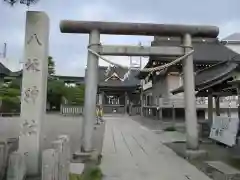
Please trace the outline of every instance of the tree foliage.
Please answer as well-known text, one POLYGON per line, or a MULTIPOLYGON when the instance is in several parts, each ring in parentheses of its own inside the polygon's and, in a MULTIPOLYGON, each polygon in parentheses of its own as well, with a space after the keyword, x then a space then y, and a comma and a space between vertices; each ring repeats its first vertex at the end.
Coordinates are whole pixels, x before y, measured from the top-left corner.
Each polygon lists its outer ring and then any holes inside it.
POLYGON ((0 112, 4 113, 17 112, 20 110, 20 96, 21 94, 20 89, 18 89, 2 85, 0 87, 0 112))
POLYGON ((48 59, 48 71, 49 75, 51 75, 55 74, 55 63, 52 56, 49 56, 48 59))
POLYGON ((2 0, 5 2, 11 5, 12 6, 13 6, 18 3, 28 5, 26 6, 31 6, 29 5, 34 4, 38 2, 40 0, 2 0))
MULTIPOLYGON (((49 75, 47 91, 47 102, 48 102, 50 106, 50 110, 54 109, 59 110, 60 106, 63 102, 62 100, 65 99, 68 104, 77 105, 83 105, 84 101, 84 85, 78 85, 73 87, 69 87, 65 85, 64 81, 62 81, 58 79, 53 76, 55 73, 55 63, 52 57, 50 56, 49 55, 48 62, 48 67, 49 75)), ((6 84, 0 84, 0 112, 6 112, 19 111, 20 109, 21 83, 21 79, 17 78, 6 84)))
POLYGON ((66 90, 65 98, 67 99, 68 103, 68 104, 75 105, 83 105, 84 101, 84 97, 85 89, 84 85, 77 85, 79 86, 71 87, 67 87, 66 90))

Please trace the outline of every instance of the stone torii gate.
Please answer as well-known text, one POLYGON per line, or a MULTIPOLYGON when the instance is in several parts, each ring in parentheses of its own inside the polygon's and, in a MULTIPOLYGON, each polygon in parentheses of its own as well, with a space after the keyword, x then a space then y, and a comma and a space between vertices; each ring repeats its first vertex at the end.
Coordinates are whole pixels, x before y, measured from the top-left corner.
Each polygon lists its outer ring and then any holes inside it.
MULTIPOLYGON (((95 119, 96 99, 98 79, 98 55, 131 56, 147 56, 156 55, 166 57, 171 57, 182 56, 188 53, 192 50, 192 37, 215 38, 218 36, 219 30, 216 26, 201 26, 179 25, 154 24, 138 23, 99 22, 97 21, 73 21, 63 20, 60 24, 61 33, 78 33, 89 34, 88 57, 87 61, 86 82, 85 96, 84 115, 83 140, 83 151, 92 151, 92 136, 95 119), (100 34, 131 35, 156 36, 177 36, 183 38, 183 46, 172 46, 150 47, 128 46, 122 46, 100 45, 100 34)), ((183 60, 184 83, 185 111, 186 117, 187 143, 188 149, 193 150, 198 149, 198 136, 195 97, 194 80, 193 59, 193 55, 190 55, 183 60)))

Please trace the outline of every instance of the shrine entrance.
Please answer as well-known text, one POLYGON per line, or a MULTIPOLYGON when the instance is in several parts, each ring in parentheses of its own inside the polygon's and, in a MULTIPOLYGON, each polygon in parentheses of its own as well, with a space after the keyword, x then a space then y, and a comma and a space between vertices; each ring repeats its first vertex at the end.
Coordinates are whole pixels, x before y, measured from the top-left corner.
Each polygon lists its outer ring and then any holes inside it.
POLYGON ((129 72, 129 70, 125 68, 113 66, 114 67, 99 67, 98 85, 97 98, 97 104, 101 105, 103 108, 104 114, 109 113, 116 113, 120 114, 129 113, 130 108, 129 108, 131 104, 138 105, 140 108, 140 91, 138 90, 140 87, 140 82, 135 75, 138 71, 131 71, 131 75, 127 76, 129 72))
POLYGON ((62 33, 82 33, 89 34, 88 56, 86 76, 85 103, 84 107, 83 148, 84 151, 92 151, 92 143, 93 127, 95 119, 96 99, 98 84, 98 59, 100 58, 109 63, 121 67, 122 65, 114 63, 104 57, 105 55, 118 56, 159 56, 174 60, 170 63, 165 65, 152 68, 142 69, 131 68, 136 70, 154 73, 157 71, 161 71, 182 60, 183 62, 185 97, 186 126, 187 132, 187 147, 192 150, 198 149, 198 134, 196 112, 196 100, 194 86, 193 59, 192 37, 197 37, 206 38, 211 37, 216 38, 220 30, 214 26, 201 26, 179 25, 154 24, 136 23, 99 22, 95 21, 92 22, 88 21, 71 21, 65 20, 60 23, 60 28, 62 33), (175 36, 181 38, 183 43, 181 46, 163 46, 155 47, 131 46, 101 45, 100 38, 100 34, 129 35, 158 36, 175 36))

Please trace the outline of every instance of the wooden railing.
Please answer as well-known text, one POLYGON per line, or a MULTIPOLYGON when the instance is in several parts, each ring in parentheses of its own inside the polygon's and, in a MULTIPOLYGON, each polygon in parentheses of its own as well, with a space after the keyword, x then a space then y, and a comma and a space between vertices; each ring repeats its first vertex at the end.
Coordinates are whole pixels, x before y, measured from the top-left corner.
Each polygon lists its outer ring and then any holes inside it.
POLYGON ((68 105, 64 105, 62 104, 60 109, 60 113, 63 115, 82 115, 83 113, 83 106, 68 105))
MULTIPOLYGON (((185 103, 185 99, 181 98, 161 98, 159 102, 160 102, 159 105, 162 106, 172 106, 176 107, 178 106, 182 106, 186 105, 183 103, 185 103)), ((205 105, 207 104, 207 100, 198 98, 196 100, 196 105, 205 105)))
POLYGON ((0 111, 0 117, 9 117, 20 116, 20 112, 12 113, 1 113, 0 111))
MULTIPOLYGON (((153 103, 149 105, 143 105, 146 107, 175 107, 184 108, 185 104, 185 99, 183 98, 161 98, 160 97, 158 105, 153 103)), ((238 101, 237 99, 233 99, 221 98, 220 103, 220 108, 237 108, 238 106, 238 101)), ((206 98, 197 98, 196 101, 196 107, 208 108, 208 99, 206 98)), ((215 108, 215 103, 213 103, 213 107, 215 108)))

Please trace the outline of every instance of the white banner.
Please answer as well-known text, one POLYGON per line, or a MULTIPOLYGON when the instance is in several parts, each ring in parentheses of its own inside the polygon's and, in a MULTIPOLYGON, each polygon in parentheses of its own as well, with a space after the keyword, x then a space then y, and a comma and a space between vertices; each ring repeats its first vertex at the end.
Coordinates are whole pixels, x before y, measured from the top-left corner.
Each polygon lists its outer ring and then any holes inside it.
POLYGON ((210 138, 220 142, 226 145, 231 146, 235 145, 236 143, 236 138, 238 130, 239 124, 239 120, 238 118, 224 117, 216 117, 218 116, 214 117, 212 127, 211 126, 210 138))
POLYGON ((152 88, 152 81, 147 82, 149 83, 143 83, 143 90, 148 90, 146 89, 152 88))

